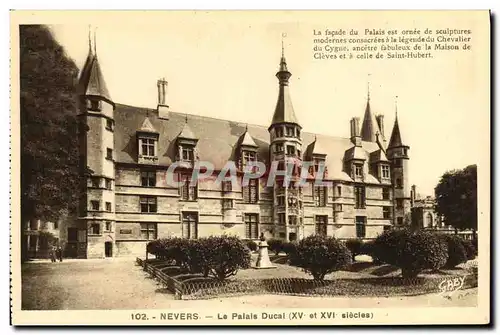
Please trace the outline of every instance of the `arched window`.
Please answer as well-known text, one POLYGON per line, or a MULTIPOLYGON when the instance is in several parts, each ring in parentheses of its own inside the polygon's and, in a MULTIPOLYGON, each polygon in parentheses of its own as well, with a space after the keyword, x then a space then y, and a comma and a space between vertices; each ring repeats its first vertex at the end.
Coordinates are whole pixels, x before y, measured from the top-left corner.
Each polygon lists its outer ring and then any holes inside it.
POLYGON ((431 213, 427 213, 427 227, 432 228, 433 224, 433 218, 431 213))

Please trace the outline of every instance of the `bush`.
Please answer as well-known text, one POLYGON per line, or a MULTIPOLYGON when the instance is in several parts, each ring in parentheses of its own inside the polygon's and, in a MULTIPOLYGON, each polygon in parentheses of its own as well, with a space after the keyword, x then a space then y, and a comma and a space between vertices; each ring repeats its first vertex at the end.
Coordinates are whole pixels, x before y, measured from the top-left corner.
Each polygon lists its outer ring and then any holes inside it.
POLYGON ((346 247, 348 248, 352 255, 352 260, 354 263, 355 259, 355 256, 361 254, 362 240, 358 239, 350 239, 345 242, 346 247))
POLYGON ((223 235, 225 236, 211 236, 204 239, 204 244, 208 251, 205 266, 208 270, 209 274, 221 281, 236 274, 239 269, 249 268, 251 257, 244 242, 237 237, 223 235))
POLYGON ((434 234, 423 231, 412 231, 405 229, 398 229, 382 233, 375 241, 374 252, 376 257, 385 263, 393 265, 402 269, 402 276, 405 278, 412 278, 417 277, 420 272, 425 269, 438 269, 445 265, 448 258, 447 247, 446 243, 440 238, 434 234))
POLYGON ((285 242, 282 249, 284 253, 286 253, 289 257, 292 253, 296 252, 297 244, 296 242, 285 242))
POLYGON ((245 243, 248 248, 251 252, 254 252, 258 250, 258 245, 255 241, 251 240, 247 240, 246 242, 245 240, 245 243))
POLYGON ((290 255, 290 263, 295 266, 302 268, 307 273, 312 275, 315 280, 323 280, 326 274, 346 268, 351 262, 352 256, 350 252, 344 244, 333 237, 317 236, 310 236, 303 239, 297 244, 296 251, 290 255))
POLYGON ((462 240, 462 243, 464 247, 466 254, 467 260, 474 260, 477 255, 477 251, 472 242, 468 240, 462 240))
POLYGON ((270 239, 267 243, 268 243, 268 248, 271 252, 272 250, 277 256, 282 250, 283 252, 284 243, 282 240, 272 238, 274 239, 270 239))
POLYGON ((438 236, 442 240, 447 244, 448 253, 448 257, 446 263, 443 267, 450 268, 454 268, 458 265, 467 262, 467 254, 463 242, 461 238, 455 235, 448 235, 442 234, 438 236))
POLYGON ((197 240, 187 240, 188 242, 186 266, 190 273, 202 273, 204 277, 208 277, 210 272, 209 263, 209 259, 211 250, 209 248, 209 244, 206 238, 201 238, 197 240))

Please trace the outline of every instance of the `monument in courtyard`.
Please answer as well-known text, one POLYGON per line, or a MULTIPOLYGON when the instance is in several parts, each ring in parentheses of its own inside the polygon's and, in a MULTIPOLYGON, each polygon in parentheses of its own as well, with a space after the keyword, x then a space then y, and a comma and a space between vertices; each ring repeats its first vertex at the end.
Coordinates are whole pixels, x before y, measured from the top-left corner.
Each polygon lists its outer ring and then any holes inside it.
POLYGON ((256 269, 266 269, 277 268, 271 262, 269 258, 268 249, 268 245, 265 239, 264 234, 261 234, 260 239, 260 241, 258 245, 258 258, 255 266, 253 267, 256 269))

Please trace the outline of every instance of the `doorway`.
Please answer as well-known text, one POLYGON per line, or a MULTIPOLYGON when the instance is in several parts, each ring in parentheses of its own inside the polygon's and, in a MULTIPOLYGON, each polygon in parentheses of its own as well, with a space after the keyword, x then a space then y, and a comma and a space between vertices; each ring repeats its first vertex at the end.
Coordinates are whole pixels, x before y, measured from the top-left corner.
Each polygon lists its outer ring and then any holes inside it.
POLYGON ((105 257, 113 257, 112 250, 112 242, 105 242, 105 257))

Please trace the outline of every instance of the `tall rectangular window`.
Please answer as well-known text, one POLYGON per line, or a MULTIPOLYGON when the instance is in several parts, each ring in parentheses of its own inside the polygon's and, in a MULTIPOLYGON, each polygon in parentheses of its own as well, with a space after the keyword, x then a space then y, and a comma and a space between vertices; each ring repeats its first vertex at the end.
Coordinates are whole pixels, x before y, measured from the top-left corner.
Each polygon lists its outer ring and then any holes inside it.
POLYGON ((230 181, 222 181, 222 188, 223 192, 231 192, 232 190, 232 181, 228 180, 230 181))
POLYGON ((326 236, 327 234, 327 223, 328 217, 326 216, 321 216, 323 215, 319 216, 316 216, 315 219, 315 231, 317 235, 326 236))
POLYGON ((155 187, 156 185, 156 172, 154 171, 149 171, 143 170, 145 171, 141 171, 141 185, 144 187, 155 187))
POLYGON ((107 202, 105 203, 106 209, 107 212, 111 212, 112 211, 112 207, 111 202, 107 202))
POLYGON ((289 221, 288 224, 293 226, 298 224, 297 217, 298 216, 293 215, 289 215, 288 218, 289 221))
POLYGON ((106 129, 110 131, 113 131, 113 120, 109 119, 106 119, 106 129))
POLYGON ((95 235, 100 235, 100 224, 98 223, 93 223, 95 224, 91 224, 90 233, 90 234, 95 235))
POLYGON ((285 196, 283 195, 281 195, 277 197, 277 205, 280 206, 284 206, 285 204, 285 196))
POLYGON ((276 137, 278 138, 283 137, 283 129, 282 127, 278 127, 275 129, 276 137))
POLYGON ((108 232, 112 230, 112 225, 110 221, 106 221, 105 224, 105 231, 109 231, 108 232))
POLYGON ((385 187, 383 188, 382 189, 382 196, 383 200, 390 200, 390 188, 386 187, 385 187))
POLYGON ((107 150, 106 159, 111 160, 113 159, 113 150, 111 148, 107 148, 107 150))
POLYGON ((157 223, 140 223, 141 229, 141 238, 144 240, 155 240, 157 237, 157 223))
POLYGON ((246 203, 257 203, 258 201, 258 179, 251 179, 248 181, 248 185, 243 187, 243 201, 246 203))
POLYGON ((245 235, 247 239, 257 239, 259 236, 259 225, 258 214, 252 214, 248 213, 244 215, 245 227, 245 235))
POLYGON ((286 224, 285 220, 286 222, 286 218, 285 213, 279 213, 278 216, 278 220, 280 225, 284 225, 286 224))
POLYGON ((294 128, 292 127, 287 126, 286 128, 286 132, 287 136, 292 137, 294 136, 294 128))
POLYGON ((99 188, 100 186, 100 177, 91 177, 91 181, 93 189, 94 188, 99 188))
POLYGON ((397 209, 403 209, 403 200, 401 199, 397 199, 396 201, 396 205, 397 209))
POLYGON ((142 141, 141 150, 141 154, 144 156, 155 156, 155 146, 156 140, 152 138, 142 138, 141 141, 142 141))
POLYGON ((357 164, 354 166, 355 170, 355 176, 358 177, 363 177, 363 166, 359 164, 357 164))
POLYGON ((183 212, 182 215, 182 234, 184 238, 192 239, 196 239, 197 237, 198 216, 196 212, 183 212))
POLYGON ((180 177, 182 178, 180 179, 184 181, 184 184, 182 185, 180 190, 181 200, 188 201, 193 201, 197 200, 197 185, 192 185, 191 180, 192 182, 191 176, 189 175, 184 175, 180 177))
POLYGON ((366 217, 358 216, 356 218, 356 237, 359 238, 364 238, 366 235, 366 217))
POLYGON ((109 178, 105 178, 105 185, 107 190, 112 190, 112 180, 109 178))
POLYGON ((92 210, 96 211, 100 210, 100 202, 97 200, 91 200, 91 206, 92 210))
POLYGON ((383 218, 386 219, 390 219, 391 217, 391 207, 383 207, 383 218))
POLYGON ((354 187, 355 195, 355 208, 359 209, 361 208, 365 208, 366 204, 365 191, 365 187, 363 186, 356 186, 354 187))
POLYGON ((295 147, 290 145, 287 145, 287 155, 295 155, 295 147))
POLYGON ((141 212, 144 213, 156 213, 157 211, 157 201, 156 197, 148 196, 141 196, 140 199, 141 212))
POLYGON ((325 207, 327 203, 327 187, 325 186, 315 186, 314 189, 314 195, 315 205, 319 207, 325 207))
POLYGON ((383 165, 381 166, 382 172, 382 178, 387 179, 391 178, 390 177, 389 166, 387 165, 383 165))
POLYGON ((282 153, 284 151, 284 147, 282 143, 279 143, 275 144, 275 152, 278 153, 282 153))
POLYGON ((338 185, 340 186, 337 186, 337 194, 340 198, 342 195, 342 186, 338 185))

